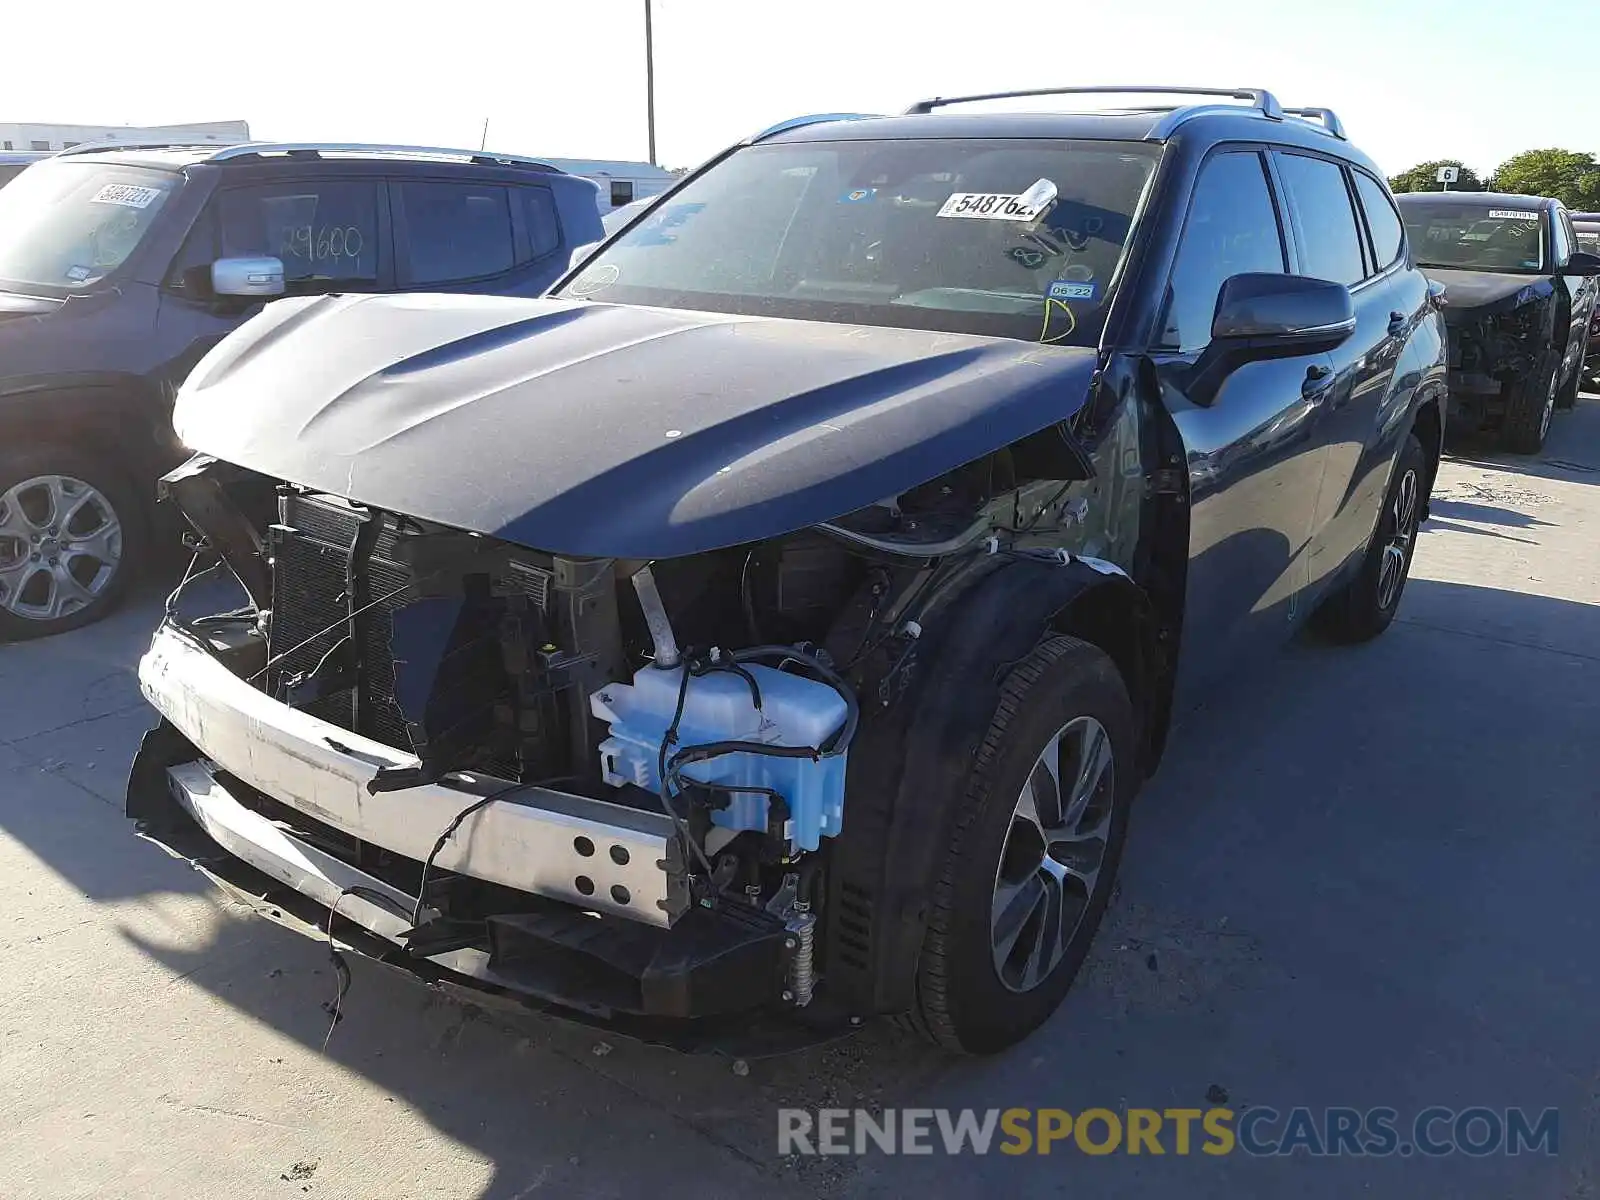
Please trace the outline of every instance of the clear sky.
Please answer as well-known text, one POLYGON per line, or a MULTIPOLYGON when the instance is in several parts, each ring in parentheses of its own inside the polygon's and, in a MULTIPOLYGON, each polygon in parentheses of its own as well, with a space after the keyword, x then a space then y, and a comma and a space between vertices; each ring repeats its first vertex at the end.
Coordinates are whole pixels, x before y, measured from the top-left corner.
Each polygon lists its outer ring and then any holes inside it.
MULTIPOLYGON (((1521 149, 1548 146, 1600 151, 1600 1, 1550 0, 1511 5, 1498 0, 1126 0, 1088 5, 967 0, 655 0, 658 156, 666 166, 689 166, 767 123, 813 111, 895 111, 922 95, 1036 86, 1128 82, 1267 87, 1288 104, 1333 107, 1356 142, 1392 174, 1424 159, 1453 156, 1484 172, 1521 149)), ((244 117, 258 138, 477 146, 486 117, 489 148, 555 156, 645 158, 643 0, 456 0, 452 3, 262 0, 246 3, 185 0, 5 0, 0 5, 0 121, 145 124, 244 117)))

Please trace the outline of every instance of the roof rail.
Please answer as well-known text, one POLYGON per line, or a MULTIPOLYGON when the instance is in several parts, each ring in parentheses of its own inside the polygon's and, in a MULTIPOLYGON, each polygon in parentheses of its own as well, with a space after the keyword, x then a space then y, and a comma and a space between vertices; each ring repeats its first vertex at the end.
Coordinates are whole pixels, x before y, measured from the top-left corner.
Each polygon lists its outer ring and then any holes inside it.
POLYGON ((1326 132, 1332 136, 1341 140, 1348 140, 1343 124, 1338 117, 1331 109, 1314 107, 1284 109, 1286 115, 1320 121, 1326 132))
POLYGON ((993 100, 1057 95, 1142 93, 1157 94, 1213 96, 1251 101, 1254 107, 1269 119, 1282 120, 1285 112, 1276 97, 1264 89, 1249 88, 1235 89, 1195 88, 1148 85, 1092 86, 1044 88, 950 97, 936 97, 918 101, 906 110, 907 115, 927 114, 940 107, 956 104, 993 100))
POLYGON ((179 139, 175 140, 144 140, 132 141, 106 140, 82 143, 53 153, 55 157, 59 157, 114 150, 140 150, 185 149, 204 150, 218 148, 227 148, 232 144, 216 142, 203 142, 179 139))
POLYGON ((879 114, 845 113, 826 113, 799 116, 775 124, 764 129, 749 139, 752 144, 783 132, 813 124, 837 121, 848 121, 866 119, 879 114))
POLYGON ((345 143, 294 143, 247 142, 223 148, 209 156, 208 162, 218 163, 272 155, 281 155, 294 157, 319 156, 421 159, 425 160, 466 162, 478 165, 513 165, 542 171, 559 173, 559 169, 546 162, 523 156, 493 152, 421 146, 345 143))

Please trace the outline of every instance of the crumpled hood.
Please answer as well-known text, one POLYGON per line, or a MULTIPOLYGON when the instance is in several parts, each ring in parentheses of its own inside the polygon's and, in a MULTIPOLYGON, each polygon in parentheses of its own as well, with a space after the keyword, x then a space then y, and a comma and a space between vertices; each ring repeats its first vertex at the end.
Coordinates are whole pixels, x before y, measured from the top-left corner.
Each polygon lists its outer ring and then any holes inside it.
POLYGON ((1084 405, 1096 361, 1095 351, 971 336, 556 300, 405 295, 329 297, 276 302, 217 346, 193 372, 176 401, 175 427, 188 447, 265 474, 372 505, 554 552, 617 557, 672 557, 784 534, 888 498, 1068 417, 1084 405))
POLYGON ((1447 321, 1452 314, 1469 314, 1475 317, 1506 311, 1553 294, 1553 283, 1549 277, 1433 268, 1424 270, 1428 278, 1444 285, 1446 289, 1445 312, 1447 321))

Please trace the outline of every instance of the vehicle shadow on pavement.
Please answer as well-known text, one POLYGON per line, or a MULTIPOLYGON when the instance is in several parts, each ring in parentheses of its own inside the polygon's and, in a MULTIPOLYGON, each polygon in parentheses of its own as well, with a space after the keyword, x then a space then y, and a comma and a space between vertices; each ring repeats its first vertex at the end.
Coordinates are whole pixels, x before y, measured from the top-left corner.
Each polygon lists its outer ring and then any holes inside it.
POLYGON ((1447 457, 1459 465, 1511 471, 1532 478, 1594 484, 1600 484, 1600 457, 1594 448, 1600 445, 1600 396, 1589 395, 1581 398, 1573 410, 1555 414, 1545 446, 1537 456, 1515 455, 1499 450, 1491 439, 1480 437, 1451 437, 1447 445, 1447 457))
MULTIPOLYGON (((339 1024, 328 1037, 335 978, 326 948, 214 899, 205 936, 174 942, 124 920, 122 936, 174 975, 296 1043, 366 1081, 372 1104, 402 1101, 439 1131, 494 1164, 484 1197, 515 1197, 537 1184, 559 1194, 637 1194, 643 1176, 658 1195, 720 1196, 756 1185, 776 1194, 965 1195, 994 1179, 993 1159, 779 1159, 778 1107, 1204 1107, 1214 1085, 1240 1103, 1478 1104, 1485 1095, 1582 1106, 1576 1064, 1600 1060, 1587 1000, 1600 986, 1600 966, 1573 948, 1600 943, 1600 889, 1591 870, 1593 781, 1600 773, 1594 648, 1600 645, 1600 607, 1492 589, 1413 579, 1398 624, 1381 642, 1348 651, 1303 639, 1186 717, 1140 803, 1118 896, 1078 986, 1046 1029, 999 1059, 952 1060, 883 1023, 844 1043, 766 1062, 689 1059, 542 1017, 510 1018, 461 1006, 388 969, 358 960, 339 1024), (1497 704, 1494 696, 1540 695, 1539 706, 1497 704), (1524 897, 1512 908, 1496 895, 1509 886, 1524 897)), ((210 891, 204 879, 134 838, 121 813, 19 761, 0 806, 5 831, 95 901, 210 891)), ((1231 1158, 1200 1172, 1180 1159, 1072 1158, 1073 1177, 1216 1197, 1291 1183, 1285 1164, 1231 1158)), ((1398 1163, 1386 1177, 1401 1195, 1448 1185, 1455 1195, 1501 1194, 1503 1161, 1437 1164, 1426 1181, 1398 1163)), ((1333 1164, 1294 1184, 1305 1196, 1346 1195, 1359 1167, 1333 1164)), ((1008 1159, 1007 1176, 1030 1192, 1059 1186, 1061 1163, 1008 1159)))

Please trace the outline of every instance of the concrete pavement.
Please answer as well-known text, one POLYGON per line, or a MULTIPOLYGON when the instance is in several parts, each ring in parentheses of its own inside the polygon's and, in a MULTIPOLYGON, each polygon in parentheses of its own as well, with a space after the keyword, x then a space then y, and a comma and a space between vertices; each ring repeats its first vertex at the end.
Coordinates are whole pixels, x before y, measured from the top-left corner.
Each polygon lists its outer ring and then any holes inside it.
POLYGON ((130 674, 160 608, 152 596, 102 625, 51 641, 0 649, 0 1197, 430 1197, 822 1195, 944 1197, 1001 1189, 1021 1194, 1388 1196, 1574 1198, 1600 1195, 1600 871, 1600 552, 1600 401, 1558 419, 1540 460, 1459 457, 1446 464, 1397 626, 1373 645, 1350 650, 1302 640, 1187 718, 1140 803, 1116 901, 1079 984, 1047 1029, 1009 1054, 987 1061, 952 1061, 885 1027, 806 1055, 748 1065, 673 1056, 546 1020, 486 1017, 364 962, 326 1049, 333 978, 326 950, 226 903, 194 872, 134 838, 120 811, 125 768, 149 719, 130 674), (1562 1152, 1554 1158, 1279 1159, 1086 1156, 780 1160, 775 1153, 777 1106, 1205 1107, 1215 1088, 1234 1106, 1560 1107, 1562 1152))

